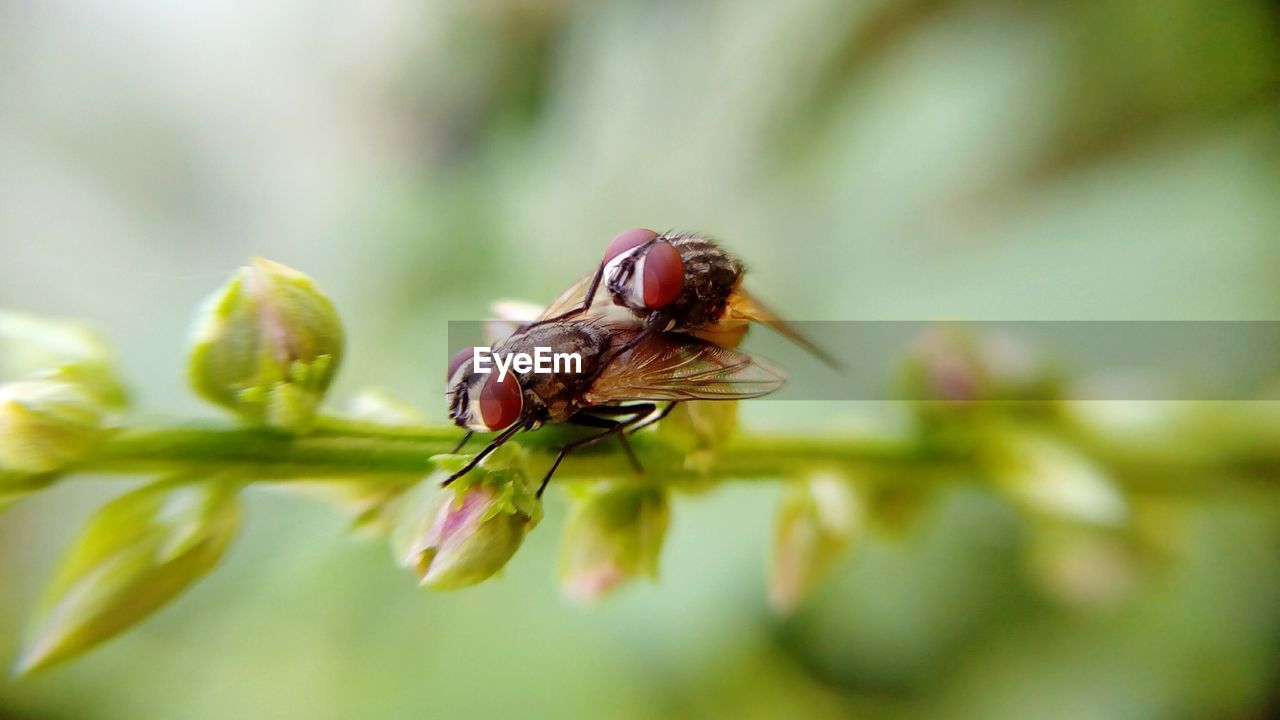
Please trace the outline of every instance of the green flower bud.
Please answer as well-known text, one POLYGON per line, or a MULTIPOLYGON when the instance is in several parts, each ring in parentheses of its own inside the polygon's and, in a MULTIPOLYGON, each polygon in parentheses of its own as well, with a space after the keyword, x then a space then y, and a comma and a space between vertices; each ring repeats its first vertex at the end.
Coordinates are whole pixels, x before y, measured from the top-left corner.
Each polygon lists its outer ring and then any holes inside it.
POLYGON ((1030 577, 1053 600, 1073 608, 1105 610, 1114 608, 1133 596, 1142 584, 1146 570, 1143 555, 1132 537, 1123 532, 1055 521, 1041 521, 1030 524, 1031 540, 1024 559, 1030 577))
POLYGON ((57 470, 74 461, 97 446, 109 432, 104 426, 103 409, 89 391, 76 384, 54 380, 30 380, 0 385, 0 470, 23 473, 41 473, 57 470))
POLYGON ((1102 468, 1067 443, 1044 433, 1012 427, 1005 427, 989 438, 984 460, 989 472, 1001 490, 1018 506, 1028 511, 1073 521, 1108 526, 1123 525, 1129 518, 1129 506, 1125 497, 1102 468))
POLYGON ((680 449, 689 451, 714 450, 731 437, 737 429, 738 403, 733 401, 690 401, 678 404, 658 425, 658 433, 662 438, 680 449))
POLYGON ((125 391, 114 373, 110 353, 97 335, 79 323, 47 319, 8 311, 0 311, 0 381, 35 380, 53 380, 76 385, 91 399, 106 409, 118 409, 126 403, 125 391))
POLYGON ((1046 399, 1055 395, 1058 379, 1030 349, 1008 336, 997 332, 976 333, 961 326, 944 325, 926 330, 913 343, 901 371, 899 386, 907 399, 939 404, 933 410, 965 408, 984 400, 1046 399))
POLYGON ((249 267, 243 268, 221 289, 209 298, 196 327, 189 372, 195 390, 203 397, 236 413, 248 421, 295 432, 309 430, 318 406, 338 369, 343 347, 343 333, 339 317, 329 301, 304 274, 259 257, 249 267))
POLYGON ((849 483, 842 478, 830 475, 821 475, 802 481, 787 483, 777 517, 769 584, 769 601, 775 610, 782 613, 793 611, 822 580, 833 564, 847 548, 861 523, 861 506, 849 483))
POLYGON ((659 557, 669 520, 668 492, 658 487, 621 486, 610 483, 599 483, 575 495, 563 538, 560 562, 560 572, 564 593, 577 600, 595 601, 636 576, 656 578, 659 557))
POLYGON ((135 624, 168 602, 216 566, 237 530, 241 514, 233 485, 216 479, 163 481, 128 493, 105 505, 90 521, 62 565, 46 593, 34 630, 16 669, 23 674, 74 657, 135 624))
MULTIPOLYGON (((400 563, 418 574, 422 586, 439 590, 455 589, 476 584, 490 577, 503 568, 520 546, 525 536, 542 518, 541 506, 525 478, 523 453, 509 443, 495 453, 482 465, 447 488, 439 488, 439 482, 446 476, 443 471, 429 476, 403 505, 401 522, 393 536, 393 549, 400 563)), ((458 468, 467 458, 463 456, 438 456, 432 459, 445 471, 458 468)))

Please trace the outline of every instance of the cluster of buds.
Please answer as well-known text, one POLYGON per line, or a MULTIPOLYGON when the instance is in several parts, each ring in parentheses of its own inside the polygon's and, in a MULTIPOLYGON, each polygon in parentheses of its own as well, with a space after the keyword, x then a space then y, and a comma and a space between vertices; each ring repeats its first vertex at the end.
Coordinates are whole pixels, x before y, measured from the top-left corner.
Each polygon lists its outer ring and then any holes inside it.
POLYGON ((318 406, 338 370, 343 350, 343 328, 334 306, 306 275, 274 262, 259 258, 236 273, 226 285, 208 299, 196 327, 189 369, 191 382, 199 395, 238 414, 244 421, 292 432, 304 432, 312 426, 318 406))
MULTIPOLYGON (((18 670, 26 672, 72 657, 130 627, 208 573, 220 560, 240 525, 237 479, 208 476, 191 471, 135 490, 107 504, 92 518, 51 583, 18 670)), ((248 421, 294 432, 308 429, 341 357, 342 329, 332 305, 303 274, 269 261, 260 260, 237 273, 209 302, 197 328, 190 366, 191 379, 198 392, 248 421)), ((124 393, 114 378, 101 343, 82 328, 0 312, 0 503, 10 502, 88 454, 111 434, 110 415, 124 405, 124 393)))

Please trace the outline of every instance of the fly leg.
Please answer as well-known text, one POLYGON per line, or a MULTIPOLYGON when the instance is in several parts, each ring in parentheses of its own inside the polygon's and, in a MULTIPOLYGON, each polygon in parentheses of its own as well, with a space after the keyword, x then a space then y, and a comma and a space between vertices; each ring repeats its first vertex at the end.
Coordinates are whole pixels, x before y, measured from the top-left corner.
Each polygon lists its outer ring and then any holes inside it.
POLYGON ((522 329, 526 329, 540 325, 560 321, 582 314, 590 308, 602 279, 606 263, 601 262, 591 280, 581 306, 569 310, 554 317, 536 321, 523 326, 522 329))
MULTIPOLYGON (((657 407, 652 403, 635 403, 621 406, 597 406, 585 411, 587 414, 601 416, 630 416, 621 424, 629 428, 633 427, 635 423, 653 414, 657 407)), ((635 454, 625 433, 619 435, 619 440, 630 463, 637 474, 643 474, 643 468, 635 454)))
MULTIPOLYGON (((590 309, 602 279, 607 262, 602 261, 598 266, 588 286, 582 305, 576 308, 571 309, 554 317, 545 319, 526 325, 524 329, 547 323, 563 320, 579 315, 590 309)), ((642 253, 660 239, 654 238, 636 247, 635 252, 642 253)), ((634 261, 631 257, 623 261, 628 263, 627 267, 629 270, 634 267, 634 261)))
POLYGON ((642 468, 627 440, 625 430, 634 423, 652 413, 655 408, 650 402, 636 405, 615 407, 601 406, 573 416, 566 422, 586 427, 601 428, 602 432, 581 439, 562 446, 554 462, 542 480, 536 494, 537 499, 541 497, 548 483, 563 460, 574 450, 594 444, 610 436, 618 436, 630 461, 637 472, 642 472, 642 468), (625 421, 614 420, 600 415, 631 416, 625 421))
POLYGON ((458 454, 474 435, 474 431, 468 431, 461 439, 457 445, 453 449, 450 454, 458 454))
POLYGON ((475 468, 481 461, 513 436, 519 431, 529 427, 525 424, 518 423, 505 430, 491 441, 487 446, 474 456, 459 470, 441 482, 441 487, 446 487, 475 468))

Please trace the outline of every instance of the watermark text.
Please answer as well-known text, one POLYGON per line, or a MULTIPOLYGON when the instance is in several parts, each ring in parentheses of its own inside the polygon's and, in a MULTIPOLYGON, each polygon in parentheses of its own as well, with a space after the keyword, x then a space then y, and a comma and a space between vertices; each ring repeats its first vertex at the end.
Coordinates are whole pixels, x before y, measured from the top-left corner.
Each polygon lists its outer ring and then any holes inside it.
POLYGON ((482 374, 490 374, 496 367, 499 381, 504 380, 509 372, 519 373, 550 374, 569 373, 582 374, 582 356, 577 352, 566 353, 553 352, 552 347, 534 347, 534 353, 494 353, 489 347, 475 347, 473 351, 473 371, 482 374))

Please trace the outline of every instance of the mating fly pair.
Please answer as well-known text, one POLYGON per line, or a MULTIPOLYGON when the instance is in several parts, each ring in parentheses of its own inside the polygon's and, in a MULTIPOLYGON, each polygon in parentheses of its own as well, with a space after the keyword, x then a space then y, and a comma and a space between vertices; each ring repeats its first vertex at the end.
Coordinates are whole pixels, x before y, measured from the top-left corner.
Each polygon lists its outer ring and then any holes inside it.
POLYGON ((451 419, 469 431, 462 444, 475 432, 500 433, 457 472, 444 481, 446 485, 470 471, 490 453, 520 431, 534 429, 546 423, 566 423, 599 429, 596 433, 564 446, 541 482, 539 497, 562 460, 574 450, 617 435, 636 471, 642 470, 626 439, 626 431, 637 429, 658 410, 655 402, 669 402, 666 409, 648 422, 657 422, 679 401, 748 399, 768 394, 782 385, 786 374, 768 363, 736 350, 750 320, 764 322, 826 360, 822 352, 741 291, 742 264, 706 238, 689 235, 662 235, 640 228, 622 233, 611 242, 596 272, 578 281, 538 317, 493 347, 493 355, 532 354, 537 347, 548 347, 557 353, 576 353, 581 359, 581 373, 512 372, 500 379, 498 372, 480 373, 473 366, 473 348, 464 349, 450 362, 448 402, 451 419), (609 300, 597 301, 597 291, 604 283, 609 300))

